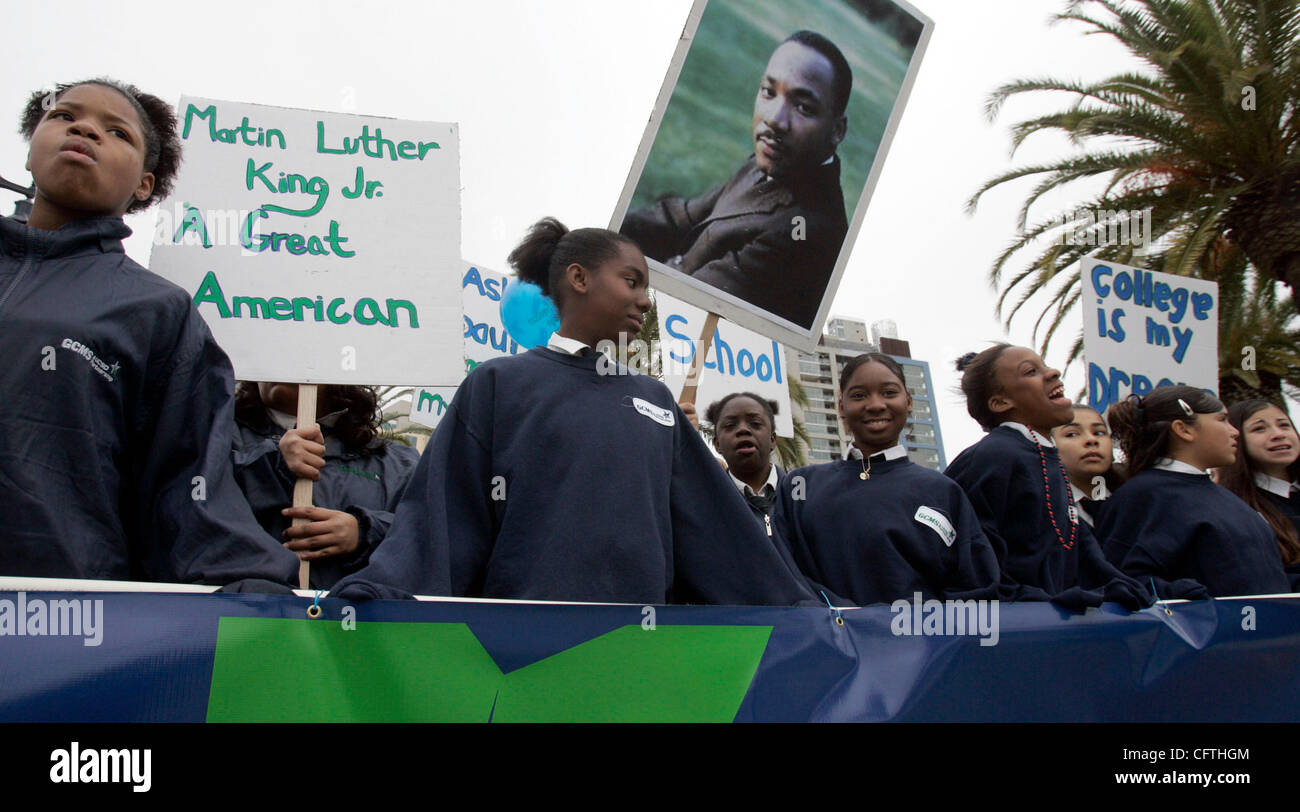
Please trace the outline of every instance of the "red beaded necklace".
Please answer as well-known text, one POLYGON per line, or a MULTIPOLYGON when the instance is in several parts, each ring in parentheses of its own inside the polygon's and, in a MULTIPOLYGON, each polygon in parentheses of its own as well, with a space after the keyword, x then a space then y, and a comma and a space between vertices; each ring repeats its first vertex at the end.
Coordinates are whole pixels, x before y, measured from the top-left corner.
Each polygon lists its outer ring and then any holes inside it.
POLYGON ((1033 429, 1030 427, 1030 435, 1033 440, 1039 455, 1043 476, 1046 501, 1049 518, 1058 540, 1066 550, 1071 550, 1077 541, 1078 523, 1074 518, 1077 514, 1072 491, 1068 485, 1069 481, 1068 474, 1062 461, 1058 460, 1063 478, 1067 484, 1066 490, 1069 514, 1072 518, 1070 539, 1067 543, 1056 521, 1051 496, 1050 482, 1045 453, 1033 429))

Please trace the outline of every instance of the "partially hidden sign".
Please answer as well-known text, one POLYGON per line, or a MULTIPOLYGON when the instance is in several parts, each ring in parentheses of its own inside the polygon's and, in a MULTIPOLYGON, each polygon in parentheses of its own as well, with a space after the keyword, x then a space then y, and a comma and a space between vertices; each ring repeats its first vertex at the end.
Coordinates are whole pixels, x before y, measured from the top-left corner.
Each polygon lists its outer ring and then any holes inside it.
POLYGON ((1089 405, 1100 412, 1131 395, 1144 395, 1161 385, 1184 384, 1218 393, 1218 288, 1215 282, 1145 270, 1093 258, 1082 261, 1081 276, 1084 317, 1084 350, 1088 371, 1089 405))
POLYGON ((501 319, 500 306, 502 296, 511 278, 482 266, 462 264, 459 282, 463 312, 461 318, 464 366, 463 371, 451 386, 431 386, 416 390, 413 394, 409 418, 413 422, 431 427, 436 427, 453 398, 461 380, 479 364, 493 358, 525 352, 508 333, 501 319))
POLYGON ((458 130, 455 124, 408 121, 183 97, 177 111, 185 158, 168 208, 160 210, 150 268, 186 289, 232 361, 238 378, 308 383, 454 385, 463 377, 460 284, 461 273, 458 130))
MULTIPOLYGON (((701 413, 712 402, 732 392, 748 391, 778 403, 776 426, 778 436, 793 436, 787 365, 783 346, 777 341, 721 320, 699 379, 697 403, 701 413)), ((461 279, 465 375, 485 360, 526 352, 510 335, 501 320, 500 301, 512 278, 475 264, 465 268, 461 279)), ((660 327, 660 345, 652 350, 651 372, 662 374, 662 380, 675 393, 680 391, 689 371, 705 316, 704 311, 661 292, 655 294, 660 327)), ((436 428, 458 386, 431 386, 415 391, 409 417, 410 421, 436 428)), ((634 364, 640 349, 628 344, 614 354, 634 364)))
MULTIPOLYGON (((733 392, 750 392, 778 404, 775 426, 777 436, 793 437, 793 429, 787 365, 783 346, 777 341, 725 320, 720 319, 699 377, 696 403, 701 419, 710 404, 733 392)), ((680 392, 687 379, 707 313, 699 308, 661 292, 656 292, 656 301, 660 327, 663 380, 673 393, 680 392)))

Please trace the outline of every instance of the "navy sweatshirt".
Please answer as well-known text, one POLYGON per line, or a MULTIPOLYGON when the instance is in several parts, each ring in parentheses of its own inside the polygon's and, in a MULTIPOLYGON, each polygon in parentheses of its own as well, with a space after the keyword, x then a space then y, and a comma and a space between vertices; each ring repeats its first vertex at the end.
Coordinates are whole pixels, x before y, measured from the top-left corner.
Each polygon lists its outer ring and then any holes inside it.
POLYGON ((352 599, 405 597, 411 594, 634 603, 811 604, 815 598, 756 523, 747 505, 661 382, 647 376, 598 373, 597 359, 571 356, 540 347, 520 355, 491 360, 477 367, 464 381, 424 453, 398 509, 392 530, 363 571, 342 580, 331 594, 352 599))
MULTIPOLYGON (((1260 489, 1263 495, 1273 503, 1278 509, 1295 527, 1300 534, 1300 496, 1293 490, 1289 498, 1285 498, 1264 489, 1260 489)), ((1285 569, 1293 592, 1300 592, 1300 561, 1285 567, 1285 569)))
POLYGON ((1044 446, 1048 478, 1045 484, 1042 459, 1036 445, 1010 426, 999 426, 958 456, 944 472, 963 488, 997 557, 1001 573, 1000 596, 1005 600, 1050 600, 1075 609, 1099 604, 1103 599, 1116 601, 1135 609, 1153 603, 1148 589, 1125 575, 1106 560, 1096 539, 1085 523, 1078 521, 1076 540, 1070 549, 1058 538, 1049 515, 1046 488, 1050 488, 1052 515, 1066 544, 1070 540, 1069 487, 1054 447, 1044 446))
POLYGON ((1213 482, 1207 475, 1150 469, 1136 475, 1114 494, 1099 533, 1105 540, 1106 558, 1137 578, 1192 579, 1204 585, 1212 597, 1291 592, 1273 532, 1265 520, 1233 493, 1213 482))
POLYGON ((843 460, 796 469, 783 478, 773 518, 779 539, 790 547, 795 562, 812 581, 859 605, 912 599, 917 591, 927 599, 992 599, 997 598, 998 562, 973 510, 960 487, 940 473, 902 459, 873 462, 868 480, 861 480, 862 464, 859 460, 843 460))
MULTIPOLYGON (((341 442, 328 427, 323 427, 325 443, 325 464, 319 480, 313 483, 312 501, 317 507, 350 512, 358 521, 358 548, 350 555, 312 559, 310 570, 311 587, 328 590, 345 575, 362 568, 391 526, 395 509, 419 459, 419 454, 415 449, 396 443, 373 442, 372 453, 363 455, 345 450, 341 442)), ((235 478, 261 526, 276 539, 284 540, 282 534, 292 523, 280 511, 292 505, 293 491, 297 477, 288 469, 278 444, 284 431, 267 419, 257 425, 238 422, 233 455, 235 478)))
POLYGON ((297 558, 258 526, 231 475, 230 450, 234 431, 232 367, 184 290, 139 266, 124 254, 121 240, 131 232, 119 217, 94 217, 46 232, 0 217, 0 575, 224 583, 255 577, 289 584, 296 576, 297 558))

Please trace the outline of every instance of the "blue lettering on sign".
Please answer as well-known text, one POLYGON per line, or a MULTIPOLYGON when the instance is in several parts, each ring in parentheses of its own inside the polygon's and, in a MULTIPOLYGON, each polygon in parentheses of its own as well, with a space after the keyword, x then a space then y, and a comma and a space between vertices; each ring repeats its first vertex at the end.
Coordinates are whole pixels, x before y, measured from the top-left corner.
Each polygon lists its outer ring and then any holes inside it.
MULTIPOLYGON (((774 380, 778 383, 784 383, 779 343, 773 340, 771 354, 763 353, 756 355, 748 349, 741 349, 738 354, 733 353, 731 346, 721 337, 721 330, 716 330, 711 347, 712 351, 703 364, 706 369, 716 370, 725 375, 749 378, 756 377, 761 381, 774 380)), ((687 343, 686 355, 679 354, 674 348, 669 350, 670 360, 683 365, 690 364, 694 358, 696 350, 696 340, 679 328, 689 329, 688 320, 679 314, 671 314, 663 322, 663 329, 670 337, 687 343)))
POLYGON ((1175 363, 1182 364, 1195 336, 1192 327, 1178 327, 1190 311, 1196 320, 1203 321, 1209 318, 1215 302, 1213 294, 1193 291, 1187 287, 1156 281, 1153 272, 1135 269, 1117 271, 1111 266, 1099 264, 1091 268, 1090 281, 1097 297, 1097 335, 1123 344, 1127 336, 1121 321, 1126 312, 1121 308, 1113 309, 1107 318, 1106 300, 1112 296, 1121 301, 1131 301, 1133 305, 1151 309, 1151 314, 1145 316, 1144 329, 1139 333, 1148 345, 1169 348, 1175 363), (1161 314, 1171 327, 1160 322, 1156 314, 1161 314))
POLYGON ((462 282, 462 289, 471 285, 476 287, 480 295, 495 301, 499 301, 502 294, 501 280, 490 278, 484 279, 476 267, 471 266, 463 277, 462 282))
MULTIPOLYGON (((1094 363, 1088 363, 1089 388, 1088 405, 1100 413, 1104 413, 1106 409, 1132 395, 1145 396, 1155 388, 1174 384, 1185 385, 1185 382, 1162 378, 1153 383, 1148 376, 1135 372, 1118 369, 1112 366, 1108 370, 1104 370, 1094 363)), ((1205 389, 1208 394, 1216 396, 1215 390, 1205 389)))
POLYGON ((673 361, 683 364, 690 364, 695 355, 695 343, 688 335, 677 332, 674 328, 678 325, 687 323, 686 318, 678 314, 671 314, 664 322, 664 329, 672 338, 688 342, 689 354, 685 356, 679 356, 675 350, 670 351, 670 356, 673 361))

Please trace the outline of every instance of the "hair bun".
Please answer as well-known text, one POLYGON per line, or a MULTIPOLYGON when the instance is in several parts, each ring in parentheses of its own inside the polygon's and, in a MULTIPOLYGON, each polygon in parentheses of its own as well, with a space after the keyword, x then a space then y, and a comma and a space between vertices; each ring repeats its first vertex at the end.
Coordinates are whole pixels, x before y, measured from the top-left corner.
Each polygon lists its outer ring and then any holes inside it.
POLYGON ((955 364, 957 371, 964 372, 965 370, 977 356, 977 353, 973 352, 968 352, 957 359, 955 364))

